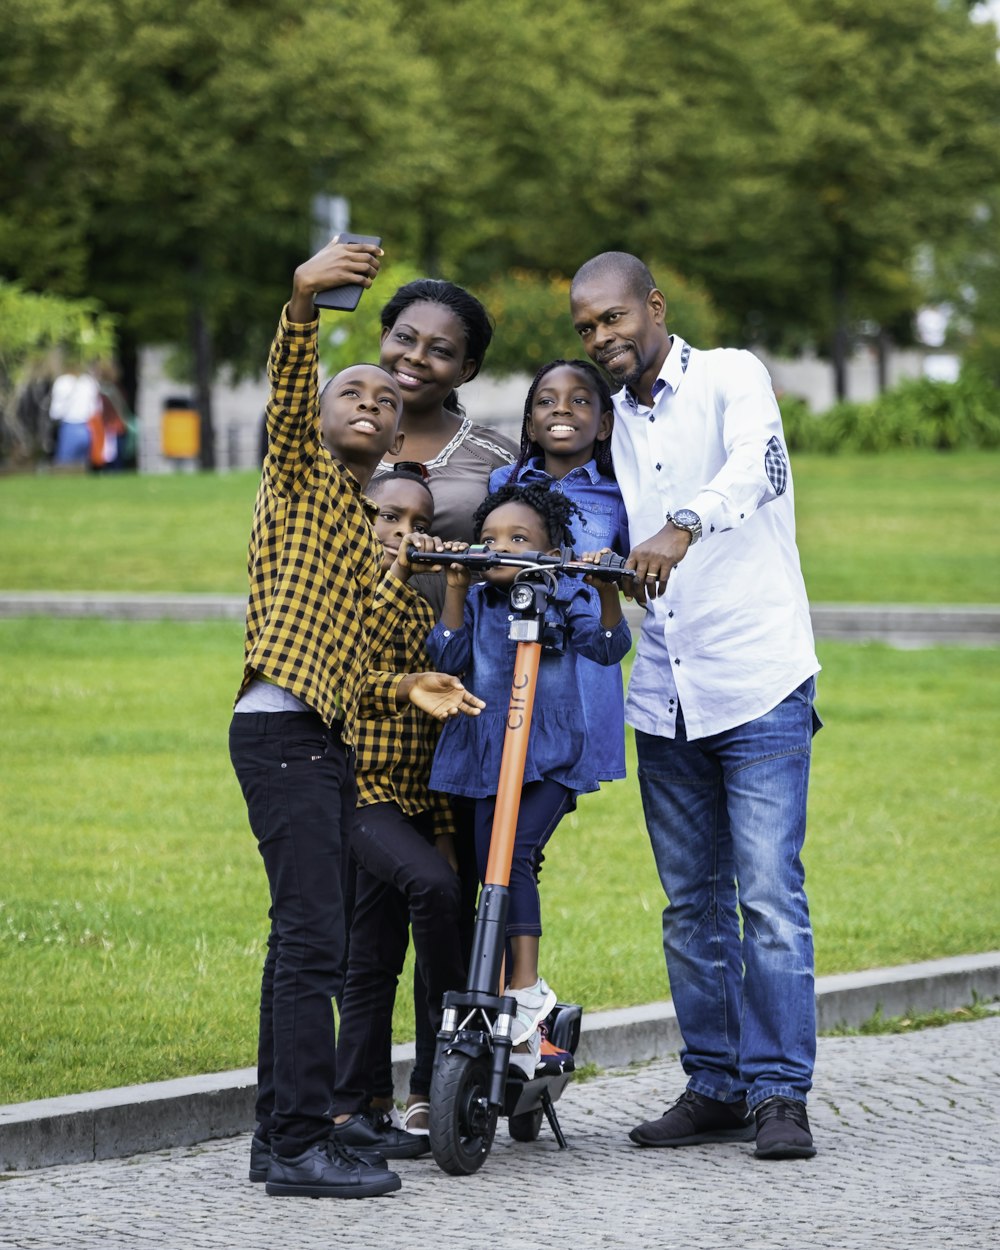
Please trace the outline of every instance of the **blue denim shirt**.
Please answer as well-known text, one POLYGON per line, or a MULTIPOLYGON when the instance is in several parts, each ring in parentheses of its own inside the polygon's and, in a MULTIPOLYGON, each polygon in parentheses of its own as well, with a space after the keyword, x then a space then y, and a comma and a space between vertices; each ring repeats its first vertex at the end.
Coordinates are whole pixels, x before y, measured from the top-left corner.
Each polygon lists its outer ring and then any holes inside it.
MULTIPOLYGON (((613 630, 602 629, 597 591, 574 578, 559 577, 559 603, 549 607, 546 621, 568 625, 568 645, 564 654, 542 652, 523 782, 552 779, 576 793, 597 790, 607 770, 608 743, 616 736, 604 722, 599 733, 589 731, 590 717, 585 716, 579 672, 586 656, 591 668, 609 664, 619 674, 619 662, 631 646, 631 635, 625 619, 613 630)), ((480 799, 497 793, 517 644, 507 637, 512 616, 506 592, 480 582, 469 589, 462 629, 449 631, 438 622, 425 643, 436 670, 461 676, 468 689, 485 701, 486 706, 478 717, 457 716, 444 724, 431 770, 430 789, 480 799)))
MULTIPOLYGON (((626 510, 616 481, 600 474, 594 460, 572 470, 561 479, 555 479, 543 469, 541 458, 535 457, 522 467, 515 480, 518 485, 545 484, 563 493, 581 508, 584 520, 574 517, 570 523, 574 546, 578 553, 608 547, 625 557, 631 551, 626 510)), ((592 736, 602 742, 602 781, 626 777, 624 733, 624 691, 620 666, 606 668, 582 659, 579 669, 585 715, 590 723, 592 736)), ((492 492, 511 481, 513 466, 501 466, 490 475, 489 486, 492 492)))
MULTIPOLYGON (((580 553, 608 547, 624 557, 630 553, 630 546, 627 515, 617 481, 599 473, 595 460, 573 469, 561 479, 556 479, 546 472, 541 458, 535 457, 522 467, 517 476, 515 485, 542 484, 567 495, 581 510, 584 519, 572 518, 571 527, 575 549, 580 553)), ((512 481, 513 466, 502 466, 491 472, 488 489, 492 492, 512 481)))

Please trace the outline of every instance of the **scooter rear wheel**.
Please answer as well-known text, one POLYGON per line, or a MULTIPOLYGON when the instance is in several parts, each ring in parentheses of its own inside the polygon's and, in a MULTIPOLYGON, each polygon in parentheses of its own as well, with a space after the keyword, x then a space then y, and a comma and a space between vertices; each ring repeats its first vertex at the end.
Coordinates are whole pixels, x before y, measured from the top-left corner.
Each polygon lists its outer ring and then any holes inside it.
POLYGON ((508 1120, 508 1127, 511 1138, 521 1142, 529 1142, 537 1140, 540 1132, 543 1115, 543 1109, 539 1106, 533 1110, 510 1116, 508 1120))
POLYGON ((493 1144, 498 1108, 489 1106, 488 1095, 492 1066, 491 1058, 486 1055, 472 1057, 457 1051, 442 1055, 434 1071, 430 1095, 429 1138, 434 1159, 443 1170, 454 1175, 472 1175, 485 1161, 493 1144))

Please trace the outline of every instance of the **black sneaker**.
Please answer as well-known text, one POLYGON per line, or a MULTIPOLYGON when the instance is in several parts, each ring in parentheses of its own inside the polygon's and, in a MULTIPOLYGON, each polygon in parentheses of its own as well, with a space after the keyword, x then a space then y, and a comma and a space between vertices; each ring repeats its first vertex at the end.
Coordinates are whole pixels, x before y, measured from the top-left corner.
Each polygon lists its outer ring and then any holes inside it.
POLYGON ((689 1089, 658 1119, 645 1122, 629 1132, 629 1139, 641 1146, 652 1147, 674 1147, 715 1142, 752 1141, 756 1132, 753 1115, 748 1111, 745 1100, 727 1103, 703 1096, 689 1089))
POLYGON ((250 1154, 249 1177, 250 1181, 256 1183, 262 1183, 266 1182, 272 1155, 269 1143, 254 1133, 251 1141, 250 1154))
POLYGON ((757 1130, 755 1157, 766 1159, 807 1158, 814 1156, 816 1152, 808 1122, 805 1104, 801 1101, 774 1095, 756 1106, 755 1111, 757 1130))
POLYGON ((336 1141, 354 1151, 377 1151, 383 1158, 396 1160, 414 1158, 430 1150, 429 1137, 410 1133, 394 1126, 386 1112, 375 1108, 353 1115, 342 1123, 334 1125, 333 1136, 336 1141))
MULTIPOLYGON (((263 1183, 268 1180, 268 1171, 272 1156, 270 1145, 255 1132, 251 1141, 249 1175, 250 1182, 263 1183)), ((350 1152, 359 1161, 371 1167, 387 1170, 385 1158, 377 1150, 359 1150, 350 1152)), ((342 1153, 348 1152, 346 1147, 342 1153)))
POLYGON ((358 1198, 377 1196, 395 1192, 401 1188, 401 1180, 396 1174, 382 1167, 369 1165, 352 1152, 341 1147, 334 1138, 310 1147, 299 1156, 288 1158, 272 1154, 265 1186, 266 1194, 273 1196, 292 1196, 358 1198))

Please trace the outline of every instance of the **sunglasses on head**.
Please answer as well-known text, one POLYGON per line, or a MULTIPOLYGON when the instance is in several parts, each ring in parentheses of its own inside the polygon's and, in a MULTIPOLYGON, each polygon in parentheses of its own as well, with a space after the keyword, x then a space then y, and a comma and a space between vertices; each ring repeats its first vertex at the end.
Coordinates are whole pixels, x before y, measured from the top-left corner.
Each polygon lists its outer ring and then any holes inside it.
POLYGON ((392 472, 406 472, 417 475, 424 481, 428 481, 430 476, 429 471, 424 463, 413 461, 400 461, 395 463, 392 467, 392 472))

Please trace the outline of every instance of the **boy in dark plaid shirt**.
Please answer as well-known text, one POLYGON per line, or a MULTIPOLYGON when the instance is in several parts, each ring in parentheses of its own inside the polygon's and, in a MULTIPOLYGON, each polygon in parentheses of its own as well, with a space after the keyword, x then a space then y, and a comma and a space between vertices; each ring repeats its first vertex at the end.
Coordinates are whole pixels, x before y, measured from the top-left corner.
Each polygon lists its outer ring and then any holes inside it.
POLYGON ((356 798, 352 744, 359 715, 395 715, 410 701, 440 719, 477 707, 458 682, 448 689, 442 675, 374 673, 371 656, 388 642, 407 604, 406 588, 394 577, 382 578, 381 549, 370 524, 373 508, 361 492, 383 455, 400 445, 401 396, 394 380, 377 365, 357 365, 340 372, 319 397, 315 292, 351 283, 370 285, 379 268, 380 248, 334 241, 299 268, 271 350, 268 367, 271 389, 266 416, 268 444, 249 548, 250 593, 247 614, 244 673, 230 730, 230 752, 268 877, 271 926, 262 980, 258 1061, 257 1130, 251 1150, 251 1179, 265 1181, 268 1194, 359 1197, 395 1191, 400 1180, 371 1157, 362 1158, 332 1139, 330 1115, 335 1083, 334 998, 345 949, 343 883, 356 798))
MULTIPOLYGON (((439 730, 437 722, 412 706, 392 720, 365 719, 359 725, 357 774, 359 805, 351 844, 358 867, 356 899, 351 926, 348 973, 340 1008, 337 1091, 334 1103, 338 1139, 354 1148, 374 1148, 389 1158, 414 1157, 428 1149, 427 1132, 409 1132, 393 1127, 386 1112, 392 1105, 391 1038, 396 986, 404 962, 410 926, 433 1031, 440 1027, 442 994, 464 985, 465 969, 459 932, 460 889, 452 844, 453 820, 446 796, 428 790, 428 780, 439 730)), ((368 492, 379 508, 374 524, 385 553, 383 566, 408 579, 405 548, 433 527, 434 503, 423 466, 401 461, 373 479, 368 492)), ((436 620, 432 606, 410 586, 408 606, 391 642, 376 659, 380 669, 397 672, 423 671, 431 667, 424 643, 436 620)), ((431 1073, 417 1062, 410 1078, 410 1104, 426 1109, 431 1073)))

